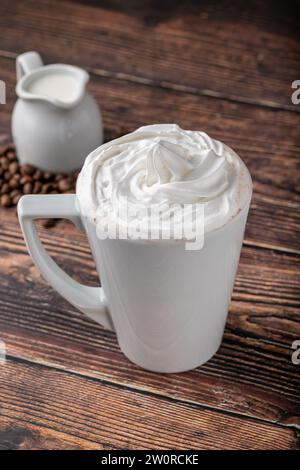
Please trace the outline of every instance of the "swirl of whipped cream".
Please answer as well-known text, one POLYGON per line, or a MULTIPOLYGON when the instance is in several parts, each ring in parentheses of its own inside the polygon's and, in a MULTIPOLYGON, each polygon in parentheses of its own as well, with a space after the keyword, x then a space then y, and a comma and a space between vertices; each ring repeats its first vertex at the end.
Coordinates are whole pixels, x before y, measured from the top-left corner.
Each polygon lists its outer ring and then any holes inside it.
MULTIPOLYGON (((120 217, 116 210, 124 201, 137 210, 147 207, 162 207, 174 204, 181 205, 199 203, 204 205, 205 231, 210 231, 223 225, 245 205, 251 192, 251 179, 247 169, 237 154, 224 144, 211 138, 203 132, 184 130, 174 124, 156 124, 142 127, 131 133, 103 145, 90 154, 87 158, 78 179, 77 194, 81 213, 101 226, 101 217, 96 217, 100 210, 102 215, 104 207, 112 219, 120 217)), ((164 216, 163 210, 161 214, 162 220, 164 216)))

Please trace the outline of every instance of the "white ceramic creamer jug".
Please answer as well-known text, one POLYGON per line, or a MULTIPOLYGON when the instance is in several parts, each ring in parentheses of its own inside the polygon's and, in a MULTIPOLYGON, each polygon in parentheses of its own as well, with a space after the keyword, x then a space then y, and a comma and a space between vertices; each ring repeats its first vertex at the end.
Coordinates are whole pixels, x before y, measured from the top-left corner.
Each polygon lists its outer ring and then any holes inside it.
POLYGON ((82 69, 74 66, 63 64, 44 65, 39 54, 33 51, 19 55, 16 62, 17 80, 16 91, 18 98, 13 111, 12 120, 12 133, 20 163, 29 163, 43 170, 57 172, 69 173, 81 167, 88 153, 103 143, 103 129, 100 111, 94 99, 86 90, 86 85, 89 79, 88 73, 82 69))

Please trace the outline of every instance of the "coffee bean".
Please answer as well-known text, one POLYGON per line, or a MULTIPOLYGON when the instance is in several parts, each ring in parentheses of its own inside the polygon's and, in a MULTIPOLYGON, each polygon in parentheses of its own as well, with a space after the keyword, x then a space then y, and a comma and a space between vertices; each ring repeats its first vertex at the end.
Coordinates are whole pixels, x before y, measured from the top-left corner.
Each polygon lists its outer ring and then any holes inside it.
POLYGON ((6 156, 2 156, 0 160, 1 167, 5 170, 8 170, 9 166, 9 162, 10 163, 7 157, 6 156))
POLYGON ((19 164, 16 162, 11 162, 9 165, 9 170, 11 174, 12 175, 17 173, 19 169, 19 164))
POLYGON ((35 181, 33 187, 33 191, 32 189, 33 194, 37 194, 41 192, 42 187, 42 183, 39 181, 35 181))
POLYGON ((14 190, 10 192, 10 197, 13 198, 18 195, 20 195, 18 194, 22 195, 22 192, 18 189, 14 189, 14 190))
POLYGON ((12 201, 10 196, 7 194, 3 194, 0 199, 0 205, 4 207, 10 207, 12 205, 12 201))
POLYGON ((20 186, 20 182, 17 179, 13 178, 8 182, 8 183, 10 187, 10 188, 15 189, 19 187, 20 186))
POLYGON ((42 171, 38 170, 36 170, 33 174, 32 179, 35 181, 41 181, 41 180, 43 176, 42 171))
POLYGON ((65 179, 60 180, 57 185, 60 192, 65 192, 72 188, 70 187, 72 186, 70 180, 65 178, 65 179))
POLYGON ((72 184, 75 188, 75 186, 77 181, 78 175, 79 174, 74 174, 71 176, 72 184))
POLYGON ((10 160, 8 161, 15 161, 16 159, 16 154, 13 148, 9 148, 7 149, 6 149, 5 153, 6 157, 10 160))
POLYGON ((19 201, 22 196, 22 194, 19 194, 15 195, 12 199, 12 203, 13 205, 17 205, 19 201))
POLYGON ((21 177, 20 173, 15 173, 17 174, 12 175, 12 179, 20 182, 21 177))
POLYGON ((74 172, 71 176, 63 173, 56 174, 49 171, 43 171, 28 163, 21 165, 19 164, 16 153, 13 147, 3 147, 0 151, 0 190, 1 200, 0 205, 7 208, 11 205, 16 205, 22 194, 40 194, 73 193, 78 175, 79 171, 74 172))
POLYGON ((43 177, 45 181, 49 180, 54 176, 53 173, 49 172, 45 171, 47 172, 44 172, 43 177))
POLYGON ((45 194, 49 193, 52 189, 53 187, 51 183, 46 183, 42 185, 41 193, 44 194, 45 194))
POLYGON ((66 176, 66 175, 62 173, 60 173, 56 175, 55 178, 54 178, 56 182, 57 182, 67 177, 66 176))
POLYGON ((31 175, 35 170, 35 168, 30 164, 26 164, 22 165, 20 169, 21 173, 21 174, 26 175, 31 175))
POLYGON ((31 183, 31 181, 32 181, 30 176, 29 175, 25 175, 21 177, 20 182, 21 185, 25 185, 27 183, 31 183))
POLYGON ((5 184, 4 182, 1 186, 0 193, 2 194, 6 194, 8 193, 10 189, 9 184, 5 182, 5 184))
POLYGON ((23 186, 23 193, 26 194, 30 194, 32 191, 32 184, 29 182, 27 183, 23 186))

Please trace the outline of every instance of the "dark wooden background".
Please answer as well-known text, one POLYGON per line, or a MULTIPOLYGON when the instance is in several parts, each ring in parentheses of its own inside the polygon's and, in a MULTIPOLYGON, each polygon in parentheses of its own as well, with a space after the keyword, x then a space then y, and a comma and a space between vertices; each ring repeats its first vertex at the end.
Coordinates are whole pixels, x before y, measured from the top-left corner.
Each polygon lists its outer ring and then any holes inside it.
MULTIPOLYGON (((39 50, 46 63, 67 62, 85 67, 91 74, 90 87, 103 111, 106 141, 143 125, 156 122, 176 122, 185 128, 202 129, 233 147, 246 162, 254 178, 254 195, 223 344, 216 356, 201 368, 184 374, 160 375, 144 371, 130 363, 120 352, 114 334, 106 331, 69 305, 44 283, 27 254, 14 209, 0 210, 0 339, 6 342, 7 360, 0 368, 0 449, 79 449, 223 449, 293 449, 300 448, 300 366, 291 364, 292 342, 300 338, 299 213, 299 193, 300 107, 291 103, 291 82, 300 78, 299 2, 291 1, 149 1, 44 1, 0 0, 0 78, 7 83, 7 105, 0 105, 0 138, 2 143, 10 141, 10 120, 14 97, 16 54, 29 50, 39 50)), ((93 285, 96 281, 95 269, 86 240, 74 227, 62 221, 54 227, 40 230, 47 249, 62 266, 77 279, 93 285)))

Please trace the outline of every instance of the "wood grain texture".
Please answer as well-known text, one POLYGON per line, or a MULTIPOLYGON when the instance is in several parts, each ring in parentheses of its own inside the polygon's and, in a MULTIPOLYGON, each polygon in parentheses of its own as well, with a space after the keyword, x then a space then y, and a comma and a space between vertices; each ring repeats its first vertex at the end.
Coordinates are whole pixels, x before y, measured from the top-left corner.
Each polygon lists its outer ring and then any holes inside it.
POLYGON ((0 6, 1 49, 12 54, 34 49, 41 45, 46 59, 52 62, 61 61, 79 63, 101 73, 109 73, 113 76, 119 75, 130 80, 179 89, 193 93, 276 107, 283 106, 299 113, 299 108, 291 103, 291 82, 299 78, 300 64, 298 16, 299 18, 299 3, 289 0, 281 2, 253 0, 245 2, 243 0, 210 2, 168 0, 161 2, 150 0, 145 1, 131 0, 124 2, 117 0, 96 2, 40 1, 2 0, 0 6))
MULTIPOLYGON (((242 255, 223 343, 217 355, 200 369, 183 374, 159 375, 144 371, 130 363, 120 351, 114 334, 103 329, 70 306, 45 284, 29 258, 20 231, 16 225, 14 211, 6 212, 6 224, 0 224, 0 254, 4 268, 0 276, 0 330, 10 355, 45 364, 109 382, 122 384, 134 389, 145 390, 153 394, 256 418, 297 428, 300 424, 300 379, 297 367, 291 363, 292 342, 300 337, 299 304, 300 280, 299 269, 300 259, 294 256, 250 247, 243 247, 242 255)), ((40 230, 44 243, 49 252, 67 272, 81 282, 92 285, 97 284, 97 277, 86 238, 68 223, 62 222, 50 230, 40 230)))
MULTIPOLYGON (((141 125, 157 122, 177 122, 184 128, 202 129, 231 146, 241 155, 250 169, 254 182, 254 194, 239 268, 222 346, 214 358, 200 368, 183 374, 157 374, 145 371, 129 362, 120 351, 114 334, 105 330, 69 305, 43 282, 28 256, 14 210, 0 210, 0 339, 5 341, 8 358, 4 366, 0 364, 0 449, 185 449, 189 448, 300 449, 300 367, 291 363, 292 341, 300 338, 299 193, 300 108, 291 103, 291 82, 300 76, 300 41, 297 2, 222 0, 218 2, 135 0, 87 1, 30 0, 26 2, 2 0, 0 4, 1 43, 0 48, 0 78, 7 84, 7 104, 0 107, 0 146, 10 140, 10 119, 15 96, 15 56, 25 50, 40 49, 46 63, 62 61, 86 67, 92 76, 89 87, 103 110, 106 141, 121 135, 141 125)), ((39 227, 46 248, 64 269, 77 280, 92 285, 99 283, 86 238, 67 222, 61 221, 49 230, 39 227)))
MULTIPOLYGON (((119 386, 109 385, 39 365, 15 362, 9 360, 1 372, 0 398, 2 419, 2 439, 7 441, 11 432, 17 428, 25 436, 24 445, 34 449, 43 448, 46 441, 48 448, 57 448, 59 438, 71 448, 74 442, 76 447, 101 449, 204 449, 208 447, 216 449, 296 449, 299 445, 299 433, 293 430, 250 420, 242 419, 194 406, 135 392, 119 386), (14 388, 10 387, 13 380, 14 388), (52 443, 51 436, 55 439, 52 443)), ((23 441, 22 436, 18 447, 22 448, 23 441)))
MULTIPOLYGON (((101 78, 93 76, 90 84, 90 88, 103 110, 106 140, 111 139, 145 124, 156 122, 178 122, 183 128, 204 129, 212 136, 225 142, 240 154, 248 166, 253 177, 254 185, 254 193, 246 233, 246 242, 256 245, 300 253, 299 240, 300 228, 299 163, 300 139, 299 131, 300 114, 251 106, 223 101, 129 83, 123 81, 101 78)), ((0 58, 0 74, 7 83, 7 104, 1 108, 0 121, 0 134, 9 135, 9 126, 10 116, 15 98, 14 88, 15 84, 14 60, 0 58)))

